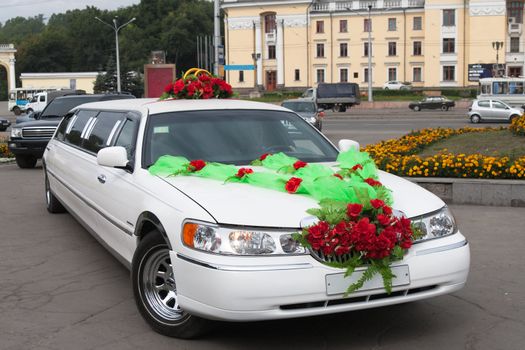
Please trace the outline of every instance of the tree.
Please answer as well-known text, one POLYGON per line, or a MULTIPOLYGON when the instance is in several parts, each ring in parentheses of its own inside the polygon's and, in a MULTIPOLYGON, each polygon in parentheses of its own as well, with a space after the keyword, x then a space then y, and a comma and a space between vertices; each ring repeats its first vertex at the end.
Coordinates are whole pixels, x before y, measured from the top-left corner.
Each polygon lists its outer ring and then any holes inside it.
MULTIPOLYGON (((105 72, 99 71, 99 73, 94 84, 94 93, 113 93, 117 92, 117 76, 115 58, 111 55, 107 63, 105 72)), ((137 72, 125 70, 123 71, 127 73, 121 73, 121 88, 123 92, 128 92, 137 97, 142 97, 144 89, 143 86, 143 80, 141 74, 137 72)))

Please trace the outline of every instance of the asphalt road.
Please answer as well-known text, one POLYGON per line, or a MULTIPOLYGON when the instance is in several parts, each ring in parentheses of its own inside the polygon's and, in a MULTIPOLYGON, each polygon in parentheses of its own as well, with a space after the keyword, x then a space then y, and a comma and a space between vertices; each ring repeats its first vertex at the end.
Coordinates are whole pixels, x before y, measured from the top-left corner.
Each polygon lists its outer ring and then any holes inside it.
MULTIPOLYGON (((457 350, 521 350, 525 343, 525 277, 523 226, 523 208, 453 206, 462 231, 471 243, 472 263, 470 277, 466 288, 454 294, 408 304, 320 317, 252 323, 220 323, 202 339, 189 341, 168 338, 153 332, 141 318, 135 306, 130 285, 129 272, 100 245, 68 214, 53 215, 47 213, 44 204, 42 168, 23 170, 11 165, 0 165, 0 219, 0 350, 41 349, 196 349, 320 349, 457 350)), ((203 288, 212 288, 203 281, 203 288)))

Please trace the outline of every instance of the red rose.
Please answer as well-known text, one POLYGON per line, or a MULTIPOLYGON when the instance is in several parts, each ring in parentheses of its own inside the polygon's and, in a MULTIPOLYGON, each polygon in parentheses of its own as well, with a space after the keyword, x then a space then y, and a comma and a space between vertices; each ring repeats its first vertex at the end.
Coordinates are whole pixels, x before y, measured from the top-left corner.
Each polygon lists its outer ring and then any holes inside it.
POLYGON ((370 204, 376 209, 378 209, 384 207, 385 204, 384 201, 377 199, 372 199, 374 200, 370 200, 370 204))
POLYGON ((240 168, 235 176, 238 178, 241 178, 248 174, 254 173, 253 172, 253 170, 249 168, 240 168))
POLYGON ((375 180, 371 178, 368 178, 364 180, 366 183, 373 187, 380 186, 382 186, 381 182, 375 180))
POLYGON ((362 170, 363 168, 361 164, 357 164, 353 166, 352 169, 352 170, 357 171, 358 169, 362 170))
POLYGON ((389 216, 382 214, 378 214, 377 217, 378 222, 383 226, 387 226, 390 225, 391 221, 389 216))
POLYGON ((291 193, 295 193, 298 189, 300 185, 303 180, 300 178, 293 177, 288 180, 289 181, 285 184, 285 188, 287 192, 291 193))
POLYGON ((309 164, 305 162, 298 160, 300 161, 297 161, 293 164, 293 168, 294 166, 295 170, 297 170, 304 167, 308 165, 309 164))
POLYGON ((259 159, 260 161, 264 161, 267 157, 271 155, 271 153, 268 153, 261 155, 259 159))
POLYGON ((206 166, 206 163, 202 160, 194 160, 190 162, 188 168, 189 171, 194 172, 199 171, 206 166))
POLYGON ((392 208, 388 206, 384 205, 386 206, 383 206, 382 210, 385 215, 390 215, 388 216, 392 215, 392 208))
POLYGON ((172 92, 174 84, 173 83, 169 83, 171 84, 166 85, 164 89, 165 94, 166 93, 168 93, 172 92))
POLYGON ((341 180, 343 180, 343 177, 339 174, 335 173, 337 174, 332 175, 340 179, 341 180))
POLYGON ((184 81, 182 79, 178 79, 173 85, 173 90, 174 94, 178 94, 184 89, 185 85, 184 81))
POLYGON ((200 74, 198 77, 198 79, 202 82, 207 82, 211 80, 211 77, 207 74, 200 74))
POLYGON ((349 204, 347 207, 347 215, 351 218, 356 218, 360 215, 362 211, 363 205, 359 204, 349 204))

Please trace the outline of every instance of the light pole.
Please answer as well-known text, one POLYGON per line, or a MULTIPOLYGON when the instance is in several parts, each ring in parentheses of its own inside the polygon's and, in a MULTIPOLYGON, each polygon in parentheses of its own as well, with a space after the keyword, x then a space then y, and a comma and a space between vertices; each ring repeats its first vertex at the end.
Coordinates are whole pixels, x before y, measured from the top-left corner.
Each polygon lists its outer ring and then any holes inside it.
POLYGON ((503 48, 503 45, 504 43, 500 41, 494 41, 496 42, 492 42, 493 49, 497 50, 496 51, 496 75, 499 76, 499 70, 500 72, 499 65, 499 50, 503 48))
POLYGON ((372 28, 371 17, 371 12, 372 6, 370 3, 368 6, 368 100, 369 102, 373 102, 372 81, 372 56, 371 35, 372 28))
POLYGON ((121 93, 121 85, 120 70, 119 51, 119 47, 118 32, 124 27, 137 19, 135 17, 130 20, 127 22, 119 26, 118 25, 117 21, 117 17, 113 18, 112 25, 104 21, 97 17, 94 17, 95 19, 108 26, 112 28, 115 32, 116 59, 117 79, 117 92, 121 93))
POLYGON ((220 0, 214 0, 214 67, 213 72, 215 76, 219 76, 219 47, 221 38, 220 33, 220 0))

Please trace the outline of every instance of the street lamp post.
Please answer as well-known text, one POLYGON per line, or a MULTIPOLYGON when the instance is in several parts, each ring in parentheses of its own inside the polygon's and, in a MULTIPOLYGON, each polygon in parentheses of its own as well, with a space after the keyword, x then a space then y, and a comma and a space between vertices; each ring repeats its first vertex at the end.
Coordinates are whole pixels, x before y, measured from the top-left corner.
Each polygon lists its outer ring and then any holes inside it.
POLYGON ((371 12, 372 6, 370 3, 368 6, 368 100, 369 102, 373 102, 372 81, 372 56, 371 35, 372 28, 371 17, 371 12))
POLYGON ((503 48, 503 45, 504 43, 500 41, 495 41, 493 42, 492 43, 493 49, 497 50, 496 51, 496 75, 499 76, 499 70, 500 72, 499 65, 499 50, 503 48))
POLYGON ((104 21, 97 17, 95 17, 95 19, 108 26, 114 30, 115 32, 115 36, 116 58, 117 80, 117 92, 121 93, 121 85, 120 68, 119 51, 119 47, 118 32, 124 27, 137 19, 135 17, 130 20, 127 22, 119 26, 118 25, 117 21, 117 17, 115 17, 112 22, 114 24, 112 25, 104 21))

